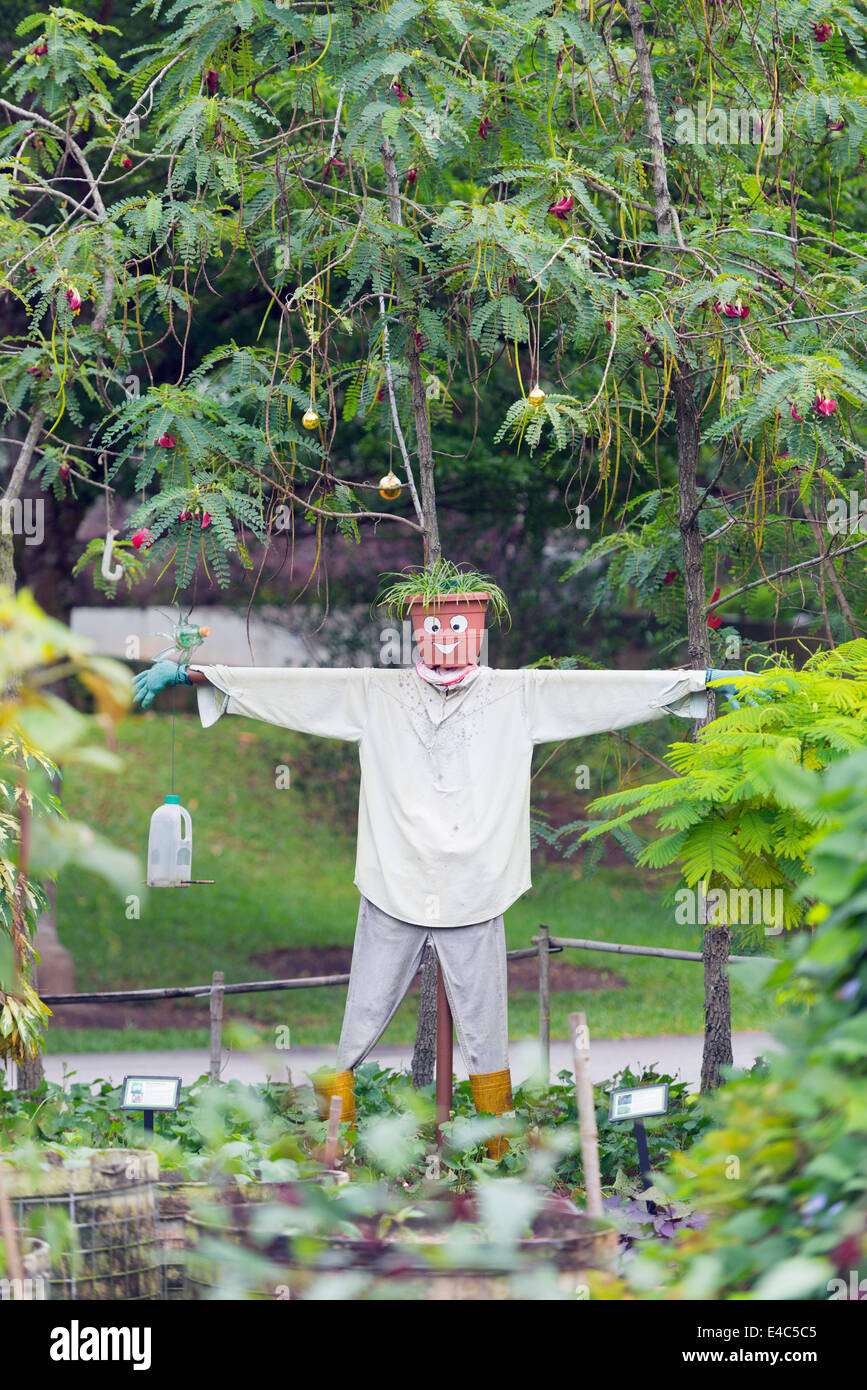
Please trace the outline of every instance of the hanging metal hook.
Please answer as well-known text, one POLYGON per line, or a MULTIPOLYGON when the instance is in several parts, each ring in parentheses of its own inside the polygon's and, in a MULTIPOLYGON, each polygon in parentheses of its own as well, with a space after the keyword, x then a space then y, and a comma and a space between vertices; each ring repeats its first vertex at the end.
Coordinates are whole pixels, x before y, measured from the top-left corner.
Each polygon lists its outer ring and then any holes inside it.
POLYGON ((112 556, 114 540, 117 533, 112 529, 108 529, 103 550, 101 566, 101 572, 104 578, 113 583, 121 579, 123 575, 123 566, 119 564, 113 568, 110 568, 112 556))
POLYGON ((123 567, 119 564, 112 570, 111 563, 114 540, 117 533, 111 526, 111 511, 110 490, 108 486, 107 463, 107 453, 101 452, 98 459, 98 464, 103 470, 105 484, 106 536, 102 557, 101 568, 102 576, 111 583, 115 583, 123 577, 123 567))

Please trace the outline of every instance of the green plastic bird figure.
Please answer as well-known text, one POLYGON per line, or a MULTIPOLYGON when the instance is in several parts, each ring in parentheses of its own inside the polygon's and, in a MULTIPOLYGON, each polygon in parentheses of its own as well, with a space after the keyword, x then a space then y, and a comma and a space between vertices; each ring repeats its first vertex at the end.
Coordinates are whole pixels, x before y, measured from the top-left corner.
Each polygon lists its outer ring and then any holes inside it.
MULTIPOLYGON (((151 634, 170 638, 170 645, 158 654, 153 660, 159 661, 168 657, 170 653, 177 653, 175 659, 178 665, 187 666, 196 650, 210 634, 210 628, 206 626, 197 626, 188 621, 179 606, 177 621, 170 632, 157 631, 151 634)), ((170 621, 169 615, 164 615, 170 621)))

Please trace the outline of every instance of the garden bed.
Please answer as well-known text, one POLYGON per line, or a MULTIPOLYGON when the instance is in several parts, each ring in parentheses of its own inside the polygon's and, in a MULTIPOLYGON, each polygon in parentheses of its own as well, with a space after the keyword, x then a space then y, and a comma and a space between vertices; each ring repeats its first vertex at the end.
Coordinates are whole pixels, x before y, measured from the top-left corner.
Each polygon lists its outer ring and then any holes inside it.
POLYGON ((472 1195, 440 1192, 404 1212, 364 1216, 349 1235, 339 1229, 348 1219, 338 1211, 342 1194, 338 1189, 329 1200, 311 1209, 308 1192, 293 1183, 267 1193, 223 1192, 188 1212, 185 1297, 194 1300, 220 1297, 243 1284, 247 1296, 260 1299, 314 1299, 326 1287, 330 1298, 371 1300, 486 1301, 523 1297, 528 1283, 541 1277, 552 1296, 576 1296, 591 1271, 611 1271, 616 1255, 616 1237, 606 1224, 592 1221, 568 1199, 548 1193, 541 1195, 527 1235, 498 1240, 472 1195))

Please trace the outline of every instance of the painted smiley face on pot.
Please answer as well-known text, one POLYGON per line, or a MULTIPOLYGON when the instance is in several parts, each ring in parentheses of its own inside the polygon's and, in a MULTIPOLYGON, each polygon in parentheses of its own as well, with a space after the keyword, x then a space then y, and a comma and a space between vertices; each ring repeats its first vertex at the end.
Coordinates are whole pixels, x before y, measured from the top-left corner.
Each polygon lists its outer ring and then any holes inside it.
POLYGON ((465 615, 454 615, 445 622, 434 616, 429 616, 425 618, 423 626, 425 633, 429 636, 434 650, 444 656, 448 656, 455 652, 461 644, 461 635, 467 632, 468 621, 465 615))
POLYGON ((416 601, 411 604, 411 618, 414 638, 422 660, 428 666, 457 668, 477 663, 484 635, 487 595, 443 595, 435 602, 416 601))

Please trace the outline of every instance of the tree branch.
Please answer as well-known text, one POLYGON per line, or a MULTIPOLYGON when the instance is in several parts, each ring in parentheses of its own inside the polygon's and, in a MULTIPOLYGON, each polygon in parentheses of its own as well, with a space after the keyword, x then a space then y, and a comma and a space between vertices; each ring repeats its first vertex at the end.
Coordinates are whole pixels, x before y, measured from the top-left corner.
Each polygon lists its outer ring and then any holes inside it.
MULTIPOLYGON (((416 441, 420 472, 421 508, 425 533, 425 565, 429 568, 441 560, 441 547, 438 528, 434 474, 435 467, 426 397, 419 356, 411 328, 406 343, 407 372, 411 388, 413 413, 416 432, 416 441)), ((390 219, 396 226, 402 226, 402 214, 398 178, 393 149, 387 137, 383 140, 382 151, 390 219)))
POLYGON ((853 552, 867 545, 867 537, 865 539, 835 551, 830 548, 815 557, 781 569, 732 591, 721 597, 706 607, 707 612, 726 604, 733 598, 762 585, 771 583, 776 579, 813 566, 824 563, 827 558, 833 559, 844 554, 853 552))
POLYGON ((625 0, 625 7, 632 34, 639 76, 639 89, 644 107, 646 128, 650 147, 652 182, 657 227, 661 237, 670 241, 673 235, 679 249, 685 250, 677 214, 672 205, 667 179, 667 171, 658 104, 645 31, 638 0, 625 0))

